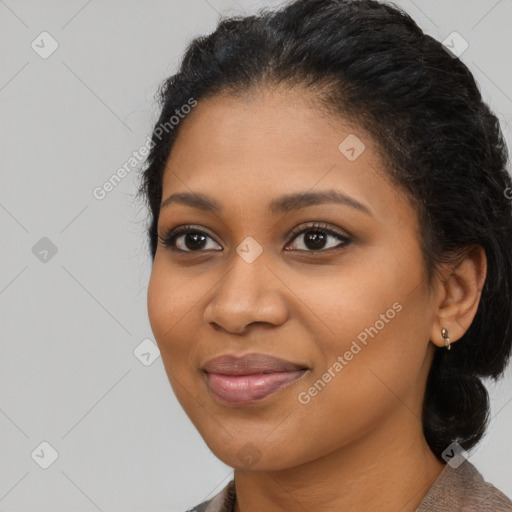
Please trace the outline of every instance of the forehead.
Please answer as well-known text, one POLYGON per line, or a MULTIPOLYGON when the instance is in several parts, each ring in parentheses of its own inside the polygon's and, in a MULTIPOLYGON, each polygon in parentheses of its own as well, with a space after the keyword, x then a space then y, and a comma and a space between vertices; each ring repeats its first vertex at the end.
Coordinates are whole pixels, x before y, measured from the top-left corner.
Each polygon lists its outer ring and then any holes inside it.
POLYGON ((167 163, 163 181, 163 199, 175 192, 195 191, 218 197, 220 201, 240 210, 249 204, 261 205, 270 203, 272 197, 296 191, 335 188, 376 208, 386 208, 399 192, 386 177, 386 172, 375 141, 363 130, 343 119, 325 115, 309 94, 299 90, 266 90, 259 93, 237 96, 221 95, 202 100, 179 126, 179 131, 167 163))
POLYGON ((219 95, 202 100, 178 127, 178 134, 170 158, 176 160, 182 157, 182 149, 189 163, 209 159, 213 166, 219 161, 224 165, 226 157, 233 161, 245 158, 256 160, 280 159, 293 160, 327 158, 334 153, 337 157, 338 144, 344 136, 354 132, 348 122, 332 117, 326 117, 315 103, 311 95, 301 90, 265 89, 258 93, 252 91, 246 95, 233 96, 226 94, 219 95))

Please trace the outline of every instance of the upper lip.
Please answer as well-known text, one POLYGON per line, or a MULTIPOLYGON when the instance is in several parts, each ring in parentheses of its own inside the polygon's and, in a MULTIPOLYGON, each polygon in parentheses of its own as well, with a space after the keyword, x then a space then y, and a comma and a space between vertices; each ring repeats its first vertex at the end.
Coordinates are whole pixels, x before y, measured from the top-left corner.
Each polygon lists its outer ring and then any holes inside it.
POLYGON ((215 373, 229 375, 242 375, 288 371, 294 371, 308 369, 306 366, 272 356, 260 353, 251 353, 241 356, 237 356, 229 354, 222 355, 209 360, 203 365, 202 370, 209 373, 215 373))

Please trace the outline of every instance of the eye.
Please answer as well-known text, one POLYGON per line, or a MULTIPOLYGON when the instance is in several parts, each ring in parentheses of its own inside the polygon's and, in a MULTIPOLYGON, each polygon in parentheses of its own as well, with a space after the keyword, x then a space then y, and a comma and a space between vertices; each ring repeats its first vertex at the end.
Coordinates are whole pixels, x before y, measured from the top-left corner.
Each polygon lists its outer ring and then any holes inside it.
POLYGON ((300 250, 308 252, 313 252, 328 251, 332 249, 336 250, 341 249, 351 243, 350 237, 330 228, 325 223, 312 223, 314 224, 304 227, 304 226, 294 229, 291 234, 294 240, 302 236, 304 237, 302 243, 298 244, 299 248, 294 250, 300 250), (327 246, 329 238, 331 239, 336 239, 341 242, 336 245, 327 246))
POLYGON ((207 240, 208 238, 212 239, 207 233, 194 227, 194 226, 187 225, 172 229, 163 236, 158 235, 160 242, 165 246, 177 251, 186 252, 197 252, 202 249, 211 249, 208 245, 207 240))
MULTIPOLYGON (((306 227, 300 226, 291 232, 292 241, 299 238, 300 236, 304 236, 304 241, 295 250, 310 252, 322 252, 341 249, 351 243, 350 237, 330 228, 325 223, 314 223, 306 227), (329 238, 340 241, 337 245, 332 245, 329 247, 327 243, 329 238)), ((208 239, 213 240, 211 236, 203 230, 194 227, 190 225, 184 225, 170 230, 162 236, 158 234, 158 238, 163 245, 176 251, 185 252, 201 252, 205 249, 220 251, 222 250, 219 245, 214 242, 213 246, 208 247, 208 239), (215 249, 216 245, 220 249, 215 249)))

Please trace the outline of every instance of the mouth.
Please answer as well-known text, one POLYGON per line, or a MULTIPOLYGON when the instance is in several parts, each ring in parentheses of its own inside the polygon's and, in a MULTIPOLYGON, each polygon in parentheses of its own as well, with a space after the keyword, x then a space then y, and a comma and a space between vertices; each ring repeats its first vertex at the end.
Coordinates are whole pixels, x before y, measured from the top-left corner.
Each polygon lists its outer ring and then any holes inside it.
POLYGON ((228 354, 209 360, 201 369, 205 377, 209 391, 224 404, 247 404, 258 401, 283 388, 290 385, 300 379, 310 370, 307 366, 265 354, 252 353, 239 357, 228 354))
POLYGON ((248 404, 252 402, 260 400, 300 379, 309 370, 305 369, 301 370, 278 372, 242 375, 229 375, 205 372, 208 387, 211 392, 224 403, 235 404, 248 404))

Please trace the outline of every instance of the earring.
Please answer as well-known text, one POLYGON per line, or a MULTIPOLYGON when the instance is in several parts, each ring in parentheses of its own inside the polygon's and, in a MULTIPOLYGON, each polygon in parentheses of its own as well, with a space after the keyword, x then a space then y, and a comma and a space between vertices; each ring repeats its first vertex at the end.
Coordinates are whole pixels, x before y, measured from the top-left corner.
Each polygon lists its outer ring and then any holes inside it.
POLYGON ((445 341, 445 345, 448 351, 449 349, 450 351, 450 339, 448 336, 448 331, 444 328, 442 328, 441 333, 445 341))

